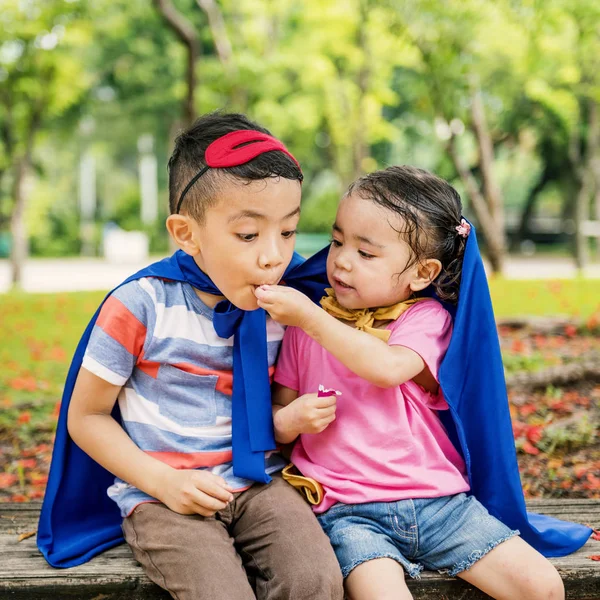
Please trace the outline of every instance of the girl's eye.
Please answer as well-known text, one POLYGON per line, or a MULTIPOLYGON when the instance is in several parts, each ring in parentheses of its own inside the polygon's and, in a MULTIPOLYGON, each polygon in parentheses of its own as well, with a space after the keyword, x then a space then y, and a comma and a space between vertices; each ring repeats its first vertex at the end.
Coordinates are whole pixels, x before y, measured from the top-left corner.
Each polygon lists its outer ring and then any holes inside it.
POLYGON ((370 259, 374 258, 374 255, 369 254, 361 250, 358 251, 358 252, 360 256, 366 259, 370 259))
POLYGON ((332 245, 335 247, 340 247, 342 246, 342 242, 333 238, 333 239, 330 240, 332 245))
POLYGON ((246 242, 250 242, 254 240, 257 236, 259 234, 236 234, 242 241, 246 242))
POLYGON ((297 232, 297 230, 289 230, 291 231, 286 231, 282 232, 282 236, 286 239, 288 239, 294 236, 297 232))

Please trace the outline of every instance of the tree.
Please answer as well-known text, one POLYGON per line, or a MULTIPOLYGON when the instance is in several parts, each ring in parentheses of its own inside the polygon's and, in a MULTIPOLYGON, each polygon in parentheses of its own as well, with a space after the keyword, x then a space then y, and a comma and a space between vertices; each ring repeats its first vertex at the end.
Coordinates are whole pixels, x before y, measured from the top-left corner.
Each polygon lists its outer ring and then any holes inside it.
POLYGON ((4 81, 0 91, 0 134, 2 138, 2 172, 11 178, 11 225, 12 241, 11 256, 13 285, 19 286, 22 275, 22 267, 27 251, 27 240, 23 218, 27 201, 26 177, 32 165, 37 138, 42 130, 49 128, 55 120, 66 113, 82 100, 92 82, 77 59, 80 45, 85 41, 86 27, 83 22, 82 8, 65 0, 35 0, 25 3, 14 0, 6 0, 1 13, 0 41, 2 58, 0 73, 4 81))

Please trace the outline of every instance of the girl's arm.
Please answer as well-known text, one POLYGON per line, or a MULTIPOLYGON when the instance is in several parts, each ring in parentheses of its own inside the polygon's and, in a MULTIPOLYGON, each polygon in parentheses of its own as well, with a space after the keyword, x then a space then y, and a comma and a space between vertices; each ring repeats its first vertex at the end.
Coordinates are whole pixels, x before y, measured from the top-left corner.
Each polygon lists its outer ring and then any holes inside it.
POLYGON ((322 431, 335 419, 336 403, 336 397, 319 397, 316 393, 299 396, 297 391, 275 383, 272 390, 273 416, 275 438, 278 443, 285 444, 293 442, 302 433, 318 433, 322 431))
POLYGON ((283 286, 264 286, 255 290, 259 306, 263 308, 279 323, 299 327, 358 376, 382 388, 395 387, 414 378, 426 369, 423 359, 411 349, 401 346, 388 346, 386 342, 362 331, 349 327, 316 305, 307 297, 295 289, 283 286))

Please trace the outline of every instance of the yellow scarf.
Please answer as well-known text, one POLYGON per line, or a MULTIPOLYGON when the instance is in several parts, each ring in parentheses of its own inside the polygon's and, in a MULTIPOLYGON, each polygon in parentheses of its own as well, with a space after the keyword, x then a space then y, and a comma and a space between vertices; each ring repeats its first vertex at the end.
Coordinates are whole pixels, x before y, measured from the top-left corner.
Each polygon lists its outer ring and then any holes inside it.
POLYGON ((373 328, 374 321, 394 321, 409 308, 417 302, 424 298, 406 300, 390 306, 373 309, 366 308, 358 309, 347 309, 340 305, 336 298, 332 288, 328 288, 324 291, 328 294, 319 301, 324 310, 336 318, 355 323, 355 328, 368 333, 387 342, 391 334, 390 330, 382 329, 373 328))

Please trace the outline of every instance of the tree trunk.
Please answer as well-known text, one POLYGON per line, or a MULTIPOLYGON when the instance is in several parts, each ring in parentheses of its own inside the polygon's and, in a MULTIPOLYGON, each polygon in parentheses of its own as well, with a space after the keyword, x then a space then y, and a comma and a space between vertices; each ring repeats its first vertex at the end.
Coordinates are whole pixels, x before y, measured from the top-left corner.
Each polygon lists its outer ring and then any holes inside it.
POLYGON ((24 213, 26 201, 26 195, 24 189, 24 183, 28 168, 28 159, 24 156, 16 164, 14 173, 13 192, 14 204, 11 219, 11 253, 10 258, 12 269, 12 283, 13 287, 20 287, 22 282, 22 274, 23 268, 27 255, 27 239, 24 218, 24 213))
POLYGON ((580 185, 577 195, 575 210, 575 260, 577 268, 581 270, 585 267, 588 261, 588 246, 587 237, 583 230, 583 222, 590 219, 591 198, 593 197, 596 179, 595 166, 600 153, 600 117, 597 104, 594 99, 589 99, 588 106, 587 143, 585 149, 585 156, 581 157, 581 163, 576 169, 580 185))
POLYGON ((195 99, 195 92, 197 83, 196 70, 196 64, 200 55, 200 42, 196 31, 192 23, 176 10, 170 0, 153 0, 155 6, 167 24, 187 48, 187 69, 186 73, 187 91, 183 109, 185 126, 190 126, 196 118, 195 99))
POLYGON ((27 253, 27 240, 24 216, 27 198, 24 188, 26 176, 31 163, 35 135, 40 125, 41 119, 41 108, 34 108, 25 141, 23 153, 14 163, 13 189, 14 205, 11 217, 11 230, 12 244, 11 249, 12 283, 13 287, 20 287, 22 280, 22 272, 27 253))
POLYGON ((495 230, 493 250, 490 246, 490 253, 495 252, 494 262, 502 265, 505 252, 505 231, 503 197, 493 172, 494 160, 493 146, 487 125, 480 89, 476 89, 472 95, 471 111, 474 131, 478 147, 482 181, 483 193, 495 230))
POLYGON ((478 184, 461 155, 456 146, 456 137, 452 136, 448 142, 447 150, 455 166, 457 172, 464 186, 470 201, 482 234, 487 246, 487 253, 493 273, 501 273, 503 268, 504 252, 503 238, 499 234, 497 227, 481 192, 478 184))
POLYGON ((521 214, 519 228, 514 238, 511 246, 513 250, 518 250, 520 244, 526 237, 530 231, 530 220, 535 208, 536 203, 540 193, 549 182, 553 179, 549 165, 546 162, 542 175, 534 187, 530 191, 523 210, 521 214))
POLYGON ((369 149, 367 141, 367 123, 365 119, 366 110, 364 105, 369 86, 370 74, 370 54, 366 28, 368 17, 368 0, 362 0, 360 3, 360 16, 357 35, 357 45, 363 51, 362 63, 358 72, 356 82, 359 91, 358 106, 358 113, 355 120, 355 131, 352 144, 353 180, 364 174, 364 164, 365 160, 369 155, 369 149))
POLYGON ((227 77, 231 83, 231 102, 234 107, 242 112, 246 112, 248 100, 248 92, 238 84, 238 69, 234 59, 234 55, 232 45, 226 29, 224 18, 219 6, 215 0, 196 0, 197 4, 206 14, 216 52, 220 62, 227 77))

